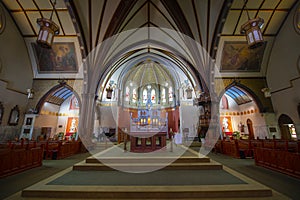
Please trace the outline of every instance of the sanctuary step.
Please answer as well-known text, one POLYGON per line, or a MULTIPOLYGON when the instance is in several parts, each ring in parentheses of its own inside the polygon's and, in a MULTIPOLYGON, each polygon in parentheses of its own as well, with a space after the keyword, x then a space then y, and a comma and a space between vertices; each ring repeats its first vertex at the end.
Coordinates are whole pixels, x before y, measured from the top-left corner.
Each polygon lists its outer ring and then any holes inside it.
POLYGON ((271 189, 216 162, 205 156, 199 156, 198 153, 186 148, 184 154, 179 154, 181 148, 185 147, 178 147, 177 151, 171 152, 161 152, 158 154, 130 154, 125 152, 120 148, 114 146, 79 163, 41 182, 27 188, 22 191, 22 199, 33 199, 38 197, 40 200, 52 198, 65 199, 139 199, 182 199, 222 199, 226 198, 239 200, 253 198, 258 200, 285 199, 284 196, 274 196, 271 189), (158 170, 150 170, 153 168, 158 168, 158 170), (126 173, 132 171, 137 173, 126 173))
POLYGON ((86 163, 99 163, 102 161, 104 161, 106 163, 170 163, 174 161, 176 163, 208 163, 210 162, 210 158, 206 157, 201 157, 201 158, 194 156, 187 156, 179 157, 177 160, 176 157, 100 157, 96 158, 92 156, 85 160, 86 163))
POLYGON ((147 171, 152 169, 154 167, 162 168, 165 170, 214 170, 218 170, 222 169, 222 165, 218 163, 212 162, 193 162, 188 164, 186 163, 177 163, 179 162, 170 163, 169 165, 165 165, 165 163, 159 163, 161 162, 155 163, 117 163, 113 162, 113 164, 106 165, 101 163, 86 163, 82 162, 84 163, 80 163, 73 165, 73 170, 87 171, 96 170, 100 171, 105 170, 111 170, 115 169, 128 171, 126 170, 135 170, 139 171, 143 170, 147 171))

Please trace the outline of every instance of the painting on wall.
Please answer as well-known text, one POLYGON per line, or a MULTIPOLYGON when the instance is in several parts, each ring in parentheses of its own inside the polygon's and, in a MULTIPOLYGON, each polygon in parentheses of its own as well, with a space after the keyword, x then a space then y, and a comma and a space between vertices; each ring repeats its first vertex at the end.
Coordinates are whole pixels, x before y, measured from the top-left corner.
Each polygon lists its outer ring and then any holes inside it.
POLYGON ((25 38, 26 43, 27 47, 30 57, 33 71, 34 75, 34 78, 43 78, 47 79, 52 78, 56 78, 60 79, 67 78, 83 78, 82 67, 82 58, 79 43, 77 37, 70 37, 66 38, 55 38, 51 49, 44 48, 38 45, 35 38, 25 38))
POLYGON ((78 121, 78 117, 69 117, 67 121, 66 134, 67 135, 69 135, 77 132, 78 121))
POLYGON ((221 117, 220 118, 220 124, 222 128, 222 132, 225 133, 231 133, 233 132, 232 127, 232 120, 230 116, 223 116, 221 117))
POLYGON ((266 47, 266 42, 261 46, 254 49, 249 49, 248 46, 247 42, 241 41, 225 41, 224 43, 222 55, 221 60, 221 69, 220 67, 221 72, 258 72, 260 71, 263 59, 264 52, 266 47))
POLYGON ((79 110, 79 103, 77 98, 75 98, 77 97, 73 95, 72 97, 71 97, 69 110, 79 110))
POLYGON ((31 44, 34 52, 37 65, 37 68, 39 73, 55 73, 59 72, 70 73, 74 73, 78 72, 78 67, 76 55, 75 50, 75 46, 73 42, 59 42, 53 43, 52 48, 48 49, 49 48, 44 48, 37 44, 36 42, 32 42, 31 44))

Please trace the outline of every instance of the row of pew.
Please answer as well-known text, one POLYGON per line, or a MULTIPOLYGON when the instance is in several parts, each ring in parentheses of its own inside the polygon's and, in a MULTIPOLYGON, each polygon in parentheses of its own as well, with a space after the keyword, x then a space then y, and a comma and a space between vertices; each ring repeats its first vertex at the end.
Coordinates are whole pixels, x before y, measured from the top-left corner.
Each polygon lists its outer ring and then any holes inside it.
POLYGON ((264 167, 284 173, 295 177, 300 178, 300 140, 291 140, 269 139, 260 139, 256 140, 219 140, 215 146, 215 151, 224 154, 231 156, 235 158, 254 158, 256 165, 264 167))
POLYGON ((70 156, 77 153, 81 152, 81 142, 77 141, 38 141, 40 142, 25 140, 20 141, 12 141, 0 143, 0 178, 21 172, 32 168, 41 166, 43 159, 62 159, 70 156))

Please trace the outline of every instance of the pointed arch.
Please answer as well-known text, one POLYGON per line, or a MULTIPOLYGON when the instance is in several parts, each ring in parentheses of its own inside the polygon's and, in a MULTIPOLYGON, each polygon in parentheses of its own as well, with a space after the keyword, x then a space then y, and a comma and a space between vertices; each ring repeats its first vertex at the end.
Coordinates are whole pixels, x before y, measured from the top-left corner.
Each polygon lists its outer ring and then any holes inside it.
POLYGON ((243 92, 249 97, 247 98, 253 99, 253 100, 256 104, 260 112, 261 113, 265 112, 265 109, 261 101, 257 95, 251 89, 244 85, 240 83, 234 81, 229 85, 221 92, 220 93, 219 97, 219 101, 221 101, 223 96, 230 88, 234 87, 243 92))
MULTIPOLYGON (((62 89, 66 90, 63 92, 65 93, 64 100, 73 95, 77 98, 79 106, 80 109, 81 107, 81 101, 80 97, 76 91, 70 86, 64 82, 63 83, 59 83, 59 84, 53 87, 41 97, 36 106, 36 109, 37 113, 40 113, 41 109, 46 101, 52 97, 54 97, 53 95, 57 92, 62 90, 62 89)), ((61 104, 63 101, 60 103, 61 102, 57 102, 61 104)))

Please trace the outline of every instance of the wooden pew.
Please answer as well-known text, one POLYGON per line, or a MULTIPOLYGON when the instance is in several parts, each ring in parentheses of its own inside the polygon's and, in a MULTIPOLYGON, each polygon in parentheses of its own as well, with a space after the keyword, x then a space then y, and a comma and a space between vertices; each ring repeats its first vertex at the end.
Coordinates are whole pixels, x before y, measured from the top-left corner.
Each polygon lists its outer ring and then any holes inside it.
POLYGON ((14 149, 14 148, 1 149, 0 152, 0 177, 3 177, 18 173, 32 168, 37 167, 42 165, 43 152, 41 148, 40 147, 36 147, 34 148, 28 149, 22 148, 18 148, 14 149))

